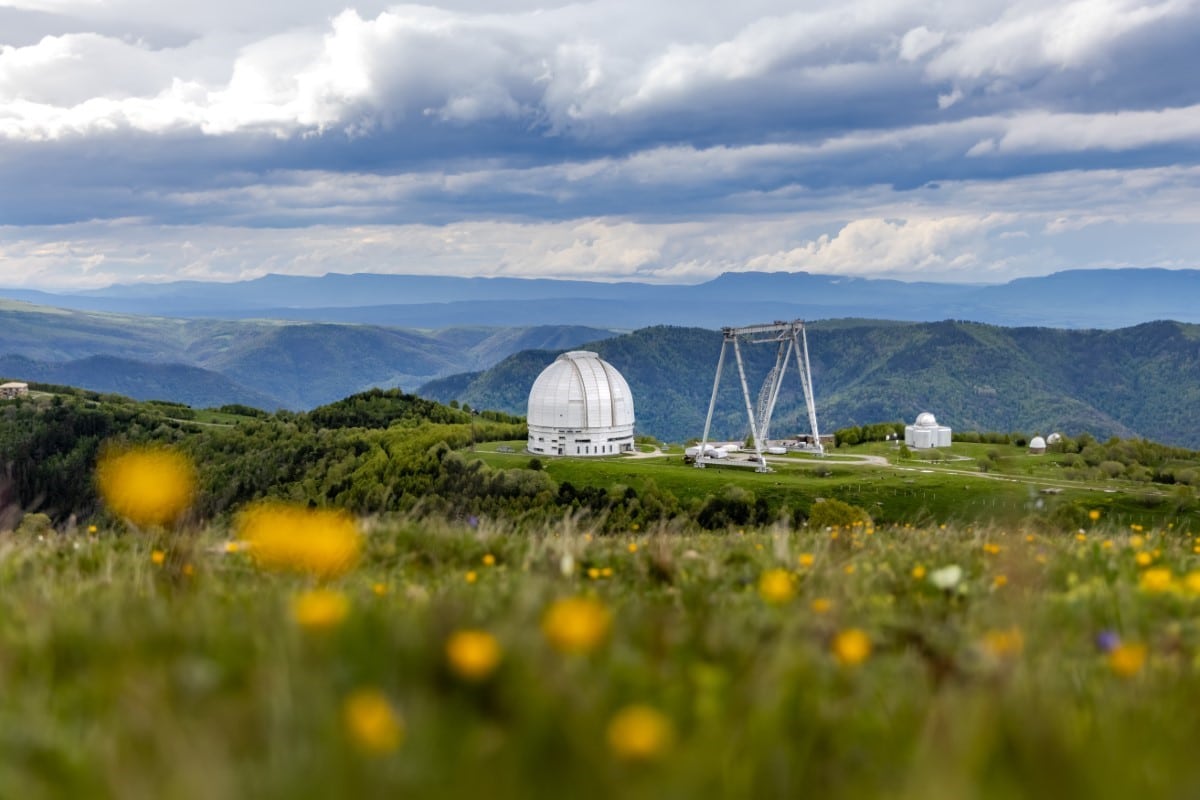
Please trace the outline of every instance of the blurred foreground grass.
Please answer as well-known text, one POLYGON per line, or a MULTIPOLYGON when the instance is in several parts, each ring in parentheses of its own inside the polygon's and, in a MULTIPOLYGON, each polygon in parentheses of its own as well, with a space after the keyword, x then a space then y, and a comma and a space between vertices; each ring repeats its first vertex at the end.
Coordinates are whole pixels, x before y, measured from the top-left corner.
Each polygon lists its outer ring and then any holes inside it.
POLYGON ((109 531, 0 541, 0 797, 539 797, 897 797, 901 798, 1178 797, 1200 794, 1200 624, 1200 555, 1195 541, 1172 530, 1115 530, 1102 519, 1082 533, 1050 537, 1004 528, 858 528, 811 532, 780 529, 701 535, 662 530, 601 537, 571 521, 538 530, 406 520, 371 523, 356 568, 332 580, 263 572, 223 529, 163 537, 109 531))

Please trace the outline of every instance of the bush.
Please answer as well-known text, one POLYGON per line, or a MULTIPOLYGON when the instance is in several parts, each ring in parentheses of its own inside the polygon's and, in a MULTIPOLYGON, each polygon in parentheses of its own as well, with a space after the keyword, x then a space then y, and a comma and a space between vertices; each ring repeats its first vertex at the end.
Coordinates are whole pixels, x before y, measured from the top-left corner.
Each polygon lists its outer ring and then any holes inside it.
POLYGON ((810 528, 822 529, 828 527, 845 527, 850 526, 857 522, 867 524, 871 522, 870 516, 866 510, 837 499, 826 499, 814 504, 809 512, 808 523, 810 528))

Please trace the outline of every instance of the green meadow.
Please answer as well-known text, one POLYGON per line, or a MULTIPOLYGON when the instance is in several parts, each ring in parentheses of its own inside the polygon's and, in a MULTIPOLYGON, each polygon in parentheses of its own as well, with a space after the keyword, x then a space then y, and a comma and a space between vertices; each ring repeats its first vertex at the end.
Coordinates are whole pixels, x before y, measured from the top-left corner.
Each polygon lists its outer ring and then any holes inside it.
POLYGON ((0 796, 11 797, 593 797, 786 797, 1015 798, 1035 796, 1182 797, 1200 791, 1200 762, 1194 758, 1200 696, 1200 544, 1174 529, 1132 530, 1100 518, 1082 533, 1049 535, 1003 526, 889 527, 678 534, 662 529, 603 536, 574 521, 528 530, 483 521, 474 526, 405 519, 377 520, 365 526, 363 557, 350 572, 324 580, 263 571, 219 529, 147 533, 115 528, 50 537, 4 540, 0 553, 0 672, 6 689, 0 702, 0 796), (609 625, 581 649, 564 653, 546 630, 546 613, 555 600, 588 597, 611 616, 609 625), (497 662, 466 677, 447 653, 448 640, 461 630, 483 631, 499 645, 497 662), (650 710, 656 723, 634 749, 613 736, 614 719, 629 707, 650 710), (360 729, 347 703, 364 692, 384 700, 389 727, 360 729), (314 620, 297 611, 296 599, 315 590, 340 600, 340 612, 314 620))

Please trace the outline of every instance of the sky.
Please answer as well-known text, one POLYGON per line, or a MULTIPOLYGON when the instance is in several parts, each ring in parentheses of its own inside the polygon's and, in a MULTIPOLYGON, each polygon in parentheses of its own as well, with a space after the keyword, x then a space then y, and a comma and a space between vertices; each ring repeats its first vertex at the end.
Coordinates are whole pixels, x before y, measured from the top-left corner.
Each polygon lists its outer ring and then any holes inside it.
POLYGON ((570 278, 695 283, 735 270, 790 271, 984 284, 1077 268, 1200 266, 1200 0, 1097 0, 1020 2, 911 0, 692 0, 688 2, 465 0, 426 5, 300 0, 165 2, 158 0, 0 0, 0 286, 65 291, 124 283, 363 272, 570 278))

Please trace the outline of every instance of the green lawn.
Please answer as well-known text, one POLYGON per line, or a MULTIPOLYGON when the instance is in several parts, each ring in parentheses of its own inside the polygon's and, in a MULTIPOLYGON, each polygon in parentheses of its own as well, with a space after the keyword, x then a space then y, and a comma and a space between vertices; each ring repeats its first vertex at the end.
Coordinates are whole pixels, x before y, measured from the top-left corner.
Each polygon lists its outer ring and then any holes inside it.
MULTIPOLYGON (((836 498, 867 509, 878 522, 919 524, 1016 523, 1042 520, 1062 527, 1063 520, 1073 525, 1093 507, 1123 525, 1175 525, 1181 529, 1200 531, 1200 516, 1195 502, 1165 486, 1117 481, 1087 484, 1066 481, 1053 456, 1014 456, 1030 469, 982 473, 974 460, 933 463, 916 460, 893 461, 892 468, 845 464, 853 455, 896 455, 892 447, 879 444, 840 449, 825 459, 803 455, 788 464, 773 463, 774 473, 760 474, 748 468, 711 465, 701 470, 684 464, 681 454, 659 459, 601 458, 593 459, 541 458, 544 468, 556 481, 607 488, 618 484, 640 489, 648 480, 686 502, 700 502, 730 484, 740 485, 780 507, 808 509, 820 497, 836 498)), ((520 441, 481 445, 474 454, 490 465, 510 468, 527 466, 531 458, 520 441), (512 448, 512 453, 494 452, 500 445, 512 448)), ((994 445, 955 444, 952 455, 984 457, 994 445)))

